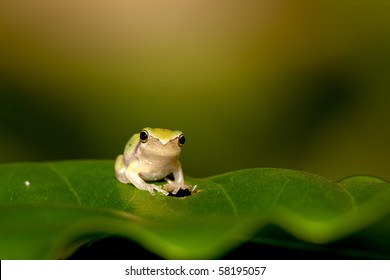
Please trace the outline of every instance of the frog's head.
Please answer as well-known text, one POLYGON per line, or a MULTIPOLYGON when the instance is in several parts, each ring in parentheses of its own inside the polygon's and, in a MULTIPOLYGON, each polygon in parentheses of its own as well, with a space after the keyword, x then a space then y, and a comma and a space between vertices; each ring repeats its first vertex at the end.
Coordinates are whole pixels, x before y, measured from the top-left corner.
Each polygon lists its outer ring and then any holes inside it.
POLYGON ((146 127, 141 131, 139 135, 140 139, 140 148, 146 153, 150 155, 156 156, 171 157, 178 157, 180 154, 182 145, 185 143, 185 138, 182 132, 177 130, 173 131, 168 129, 156 128, 152 128, 146 127))

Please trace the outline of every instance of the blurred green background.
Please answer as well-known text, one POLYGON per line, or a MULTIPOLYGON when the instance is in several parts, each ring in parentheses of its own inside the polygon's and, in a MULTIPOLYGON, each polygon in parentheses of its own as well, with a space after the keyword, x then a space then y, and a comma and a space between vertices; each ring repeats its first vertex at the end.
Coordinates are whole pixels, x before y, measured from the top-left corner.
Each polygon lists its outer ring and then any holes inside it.
POLYGON ((193 0, 140 1, 130 0, 72 0, 68 1, 38 0, 0 0, 0 162, 72 159, 114 159, 122 150, 129 137, 145 126, 181 129, 188 139, 181 156, 185 173, 190 176, 201 177, 249 167, 280 167, 304 170, 336 180, 353 174, 371 174, 390 180, 390 127, 390 1, 382 0, 312 1, 294 0, 229 0, 225 1, 193 0))

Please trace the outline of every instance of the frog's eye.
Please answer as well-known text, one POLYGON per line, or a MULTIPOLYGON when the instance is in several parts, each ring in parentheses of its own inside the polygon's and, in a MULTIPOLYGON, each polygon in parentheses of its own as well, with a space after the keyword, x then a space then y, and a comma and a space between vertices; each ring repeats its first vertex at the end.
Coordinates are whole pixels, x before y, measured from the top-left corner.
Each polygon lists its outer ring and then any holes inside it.
POLYGON ((148 132, 144 130, 145 131, 141 131, 140 136, 140 138, 141 142, 145 143, 147 141, 148 137, 148 132))
POLYGON ((184 134, 180 135, 178 140, 179 146, 182 146, 185 142, 186 140, 184 135, 182 135, 184 134))

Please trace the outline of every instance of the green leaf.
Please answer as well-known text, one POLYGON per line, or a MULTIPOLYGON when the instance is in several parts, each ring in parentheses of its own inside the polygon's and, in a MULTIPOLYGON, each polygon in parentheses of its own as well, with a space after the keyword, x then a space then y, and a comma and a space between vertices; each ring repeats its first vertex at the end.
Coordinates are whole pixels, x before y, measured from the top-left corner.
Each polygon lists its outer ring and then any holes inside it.
MULTIPOLYGON (((40 259, 65 258, 84 243, 90 240, 110 235, 119 235, 130 239, 163 258, 219 258, 234 248, 245 242, 282 244, 284 241, 266 234, 266 228, 273 225, 289 233, 297 242, 319 246, 361 232, 379 224, 386 234, 390 233, 386 219, 390 211, 390 184, 377 178, 363 176, 351 177, 336 183, 315 175, 293 170, 263 168, 243 170, 203 179, 186 178, 187 183, 197 186, 197 192, 190 196, 180 197, 164 196, 160 194, 153 196, 132 186, 119 183, 114 176, 113 161, 68 161, 47 163, 20 163, 0 165, 0 259, 40 259)), ((389 241, 380 239, 375 232, 369 235, 368 242, 384 242, 378 247, 389 248, 389 241)))

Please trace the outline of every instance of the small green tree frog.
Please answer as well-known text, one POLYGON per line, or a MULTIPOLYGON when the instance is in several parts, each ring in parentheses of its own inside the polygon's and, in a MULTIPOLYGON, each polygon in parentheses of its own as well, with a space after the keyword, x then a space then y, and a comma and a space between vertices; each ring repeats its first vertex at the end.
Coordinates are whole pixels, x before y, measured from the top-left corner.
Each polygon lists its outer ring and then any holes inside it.
POLYGON ((126 144, 123 154, 117 156, 115 166, 115 174, 117 179, 124 184, 130 183, 139 189, 148 191, 155 196, 154 190, 155 190, 167 196, 171 191, 174 195, 181 189, 187 189, 190 187, 184 183, 183 171, 179 159, 182 145, 185 143, 185 138, 182 132, 177 130, 173 131, 166 129, 146 127, 139 133, 133 135, 126 144), (146 183, 146 181, 157 181, 164 179, 167 183, 163 187, 150 183, 146 183), (167 178, 171 176, 174 178, 167 178))

